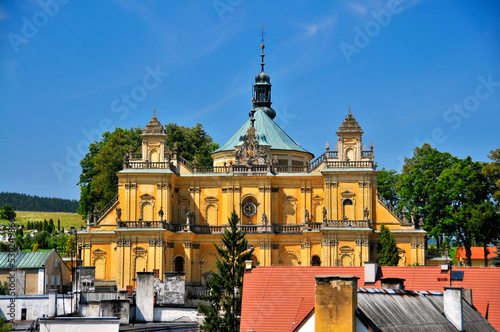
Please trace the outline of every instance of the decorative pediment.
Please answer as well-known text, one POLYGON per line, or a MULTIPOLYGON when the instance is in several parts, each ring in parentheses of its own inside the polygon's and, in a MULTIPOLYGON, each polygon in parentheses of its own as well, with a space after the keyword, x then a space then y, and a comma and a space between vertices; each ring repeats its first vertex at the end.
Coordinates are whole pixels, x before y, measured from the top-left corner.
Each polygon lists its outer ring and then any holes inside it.
POLYGON ((282 199, 285 201, 292 202, 297 201, 297 198, 296 198, 292 196, 288 195, 289 196, 286 196, 282 199))
POLYGON ((344 191, 341 193, 342 197, 354 197, 355 195, 355 193, 347 190, 345 191, 344 191))
POLYGON ((210 197, 207 197, 204 199, 206 203, 211 203, 218 202, 218 198, 213 196, 208 196, 210 197))
POLYGON ((141 253, 145 253, 148 251, 145 248, 141 247, 137 247, 133 249, 133 251, 139 254, 141 253))
POLYGON ((140 196, 141 200, 154 200, 154 196, 148 194, 144 194, 140 196))
POLYGON ((107 253, 103 250, 101 249, 97 249, 92 252, 94 255, 104 255, 107 253))
POLYGON ((341 252, 348 252, 353 251, 353 248, 349 246, 342 246, 340 249, 341 252))
POLYGON ((315 195, 315 196, 311 198, 315 201, 319 201, 323 200, 323 197, 319 196, 320 195, 315 195))

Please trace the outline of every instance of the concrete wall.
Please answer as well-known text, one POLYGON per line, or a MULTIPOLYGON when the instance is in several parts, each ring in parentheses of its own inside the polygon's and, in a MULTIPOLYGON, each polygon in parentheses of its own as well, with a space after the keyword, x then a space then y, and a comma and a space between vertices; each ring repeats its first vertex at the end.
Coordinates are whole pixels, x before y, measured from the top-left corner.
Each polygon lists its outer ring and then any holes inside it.
POLYGON ((138 272, 137 275, 136 305, 136 320, 140 322, 149 322, 153 321, 154 311, 154 272, 138 272))
POLYGON ((66 332, 64 331, 81 332, 95 331, 104 332, 119 332, 119 322, 117 319, 107 318, 83 318, 63 317, 65 318, 49 319, 40 319, 40 332, 66 332))
POLYGON ((176 321, 191 322, 196 322, 196 317, 198 312, 196 308, 176 308, 158 307, 154 307, 154 322, 176 321))
POLYGON ((10 296, 0 296, 0 315, 2 315, 9 319, 21 320, 21 309, 26 308, 26 320, 36 320, 44 315, 48 315, 55 310, 58 315, 68 314, 72 312, 71 307, 75 305, 75 301, 72 302, 70 297, 66 295, 57 294, 57 305, 55 305, 56 298, 56 294, 46 294, 42 295, 21 295, 12 297, 10 296), (9 306, 13 307, 15 318, 8 314, 12 312, 9 306), (14 302, 11 301, 12 298, 14 302))

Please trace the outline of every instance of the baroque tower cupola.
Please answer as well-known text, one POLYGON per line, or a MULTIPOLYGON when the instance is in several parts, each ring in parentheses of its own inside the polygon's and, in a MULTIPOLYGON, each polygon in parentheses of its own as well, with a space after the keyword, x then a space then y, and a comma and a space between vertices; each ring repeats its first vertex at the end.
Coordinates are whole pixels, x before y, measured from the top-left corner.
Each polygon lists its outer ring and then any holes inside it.
POLYGON ((250 113, 250 118, 257 108, 262 109, 271 119, 275 119, 276 113, 271 107, 271 89, 270 76, 266 73, 264 71, 265 62, 264 61, 265 54, 264 53, 265 46, 264 41, 264 34, 262 30, 261 58, 261 71, 255 78, 255 82, 253 88, 252 109, 250 113))
POLYGON ((370 144, 370 150, 362 142, 363 131, 361 127, 351 111, 351 107, 350 107, 347 115, 340 126, 337 132, 338 142, 337 146, 339 159, 343 161, 373 161, 373 143, 370 144))
POLYGON ((157 118, 156 116, 156 112, 155 110, 152 118, 143 130, 142 135, 142 157, 143 161, 154 162, 163 162, 165 153, 165 140, 167 135, 163 126, 157 118))

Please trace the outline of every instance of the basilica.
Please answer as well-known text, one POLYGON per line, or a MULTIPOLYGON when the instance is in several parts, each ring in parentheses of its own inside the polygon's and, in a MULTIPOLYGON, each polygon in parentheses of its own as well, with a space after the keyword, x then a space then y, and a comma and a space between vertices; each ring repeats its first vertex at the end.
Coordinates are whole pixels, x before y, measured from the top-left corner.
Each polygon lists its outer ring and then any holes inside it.
POLYGON ((333 147, 327 145, 324 153, 317 157, 303 148, 278 126, 274 120, 276 113, 271 106, 271 89, 270 76, 264 72, 264 45, 262 45, 261 71, 255 78, 252 106, 248 119, 220 148, 212 153, 213 166, 200 166, 183 159, 177 151, 168 150, 165 143, 166 133, 155 113, 142 132, 142 150, 125 155, 122 171, 118 172, 118 195, 101 211, 88 218, 86 231, 78 232, 78 245, 83 266, 95 266, 95 279, 114 281, 119 289, 136 286, 136 272, 151 271, 162 275, 166 272, 182 272, 187 285, 203 287, 214 269, 217 256, 214 243, 221 245, 221 236, 234 209, 239 217, 239 228, 246 233, 249 246, 254 248, 252 259, 255 266, 362 266, 377 259, 377 246, 381 224, 387 226, 395 236, 402 266, 425 264, 425 244, 426 232, 418 228, 414 219, 401 214, 377 194, 377 172, 374 160, 374 146, 363 144, 363 131, 350 109, 338 129, 336 143, 333 147))

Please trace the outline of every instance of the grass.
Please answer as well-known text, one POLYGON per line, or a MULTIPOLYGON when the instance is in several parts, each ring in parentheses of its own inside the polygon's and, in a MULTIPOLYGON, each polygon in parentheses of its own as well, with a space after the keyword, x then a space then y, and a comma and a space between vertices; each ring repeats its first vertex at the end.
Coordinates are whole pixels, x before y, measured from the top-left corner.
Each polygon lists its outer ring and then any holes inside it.
MULTIPOLYGON (((80 227, 81 225, 85 225, 85 222, 79 214, 75 213, 53 212, 36 212, 16 211, 16 223, 26 226, 28 221, 33 222, 39 222, 45 219, 48 221, 52 218, 54 222, 55 227, 57 228, 57 220, 60 219, 61 223, 61 228, 68 229, 72 226, 76 227, 80 227)), ((2 223, 7 223, 7 220, 1 220, 2 223)))

